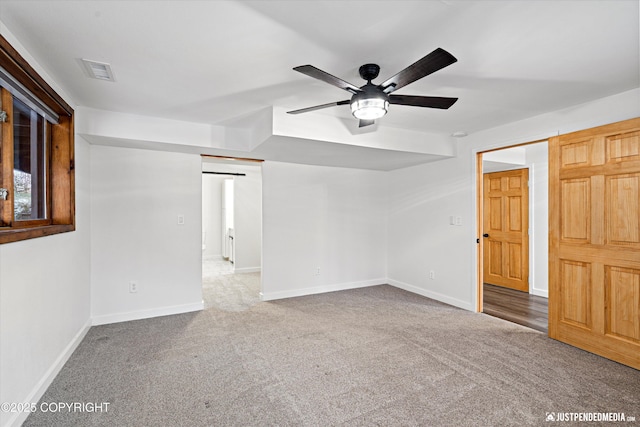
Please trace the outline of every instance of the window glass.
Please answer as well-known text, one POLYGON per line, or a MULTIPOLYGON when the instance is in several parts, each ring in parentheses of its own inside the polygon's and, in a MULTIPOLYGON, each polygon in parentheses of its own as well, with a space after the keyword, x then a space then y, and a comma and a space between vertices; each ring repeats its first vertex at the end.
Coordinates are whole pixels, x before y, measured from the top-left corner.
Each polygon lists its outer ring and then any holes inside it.
POLYGON ((23 220, 46 219, 47 215, 46 206, 46 122, 44 118, 21 101, 13 97, 14 159, 14 217, 16 221, 23 220))

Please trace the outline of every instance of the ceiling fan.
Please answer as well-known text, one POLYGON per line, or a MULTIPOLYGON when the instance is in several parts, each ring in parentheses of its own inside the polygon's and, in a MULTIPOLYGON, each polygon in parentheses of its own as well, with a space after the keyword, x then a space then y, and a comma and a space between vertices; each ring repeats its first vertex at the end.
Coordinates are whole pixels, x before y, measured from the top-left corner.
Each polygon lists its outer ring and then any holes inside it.
POLYGON ((446 109, 452 106, 459 98, 402 95, 392 95, 391 93, 405 86, 456 62, 456 58, 448 52, 438 47, 432 52, 378 85, 373 84, 372 80, 378 76, 380 69, 378 64, 364 64, 359 69, 359 75, 368 82, 360 88, 311 65, 304 65, 293 68, 293 70, 323 81, 351 93, 351 99, 334 102, 287 112, 290 114, 298 114, 330 107, 349 104, 353 115, 359 119, 359 128, 374 124, 375 120, 383 116, 387 113, 390 104, 446 109))

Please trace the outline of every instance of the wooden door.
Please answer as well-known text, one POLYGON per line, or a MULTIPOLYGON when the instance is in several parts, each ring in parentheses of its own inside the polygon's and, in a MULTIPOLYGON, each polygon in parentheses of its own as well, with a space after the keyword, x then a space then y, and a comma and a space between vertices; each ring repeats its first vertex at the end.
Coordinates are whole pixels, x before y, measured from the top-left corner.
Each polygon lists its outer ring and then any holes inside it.
POLYGON ((484 223, 483 228, 484 246, 483 282, 526 292, 529 292, 528 277, 529 263, 528 238, 528 169, 514 170, 484 174, 483 181, 484 188, 483 213, 484 223))
POLYGON ((556 339, 633 367, 640 370, 640 118, 556 137, 549 140, 550 215, 549 337, 556 339))

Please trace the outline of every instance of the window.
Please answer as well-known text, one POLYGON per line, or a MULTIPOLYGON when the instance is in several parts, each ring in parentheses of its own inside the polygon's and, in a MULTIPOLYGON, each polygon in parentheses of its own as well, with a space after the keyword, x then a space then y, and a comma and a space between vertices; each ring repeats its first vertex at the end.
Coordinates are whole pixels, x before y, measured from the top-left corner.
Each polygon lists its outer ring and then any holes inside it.
POLYGON ((46 122, 44 118, 18 99, 13 99, 13 135, 14 143, 13 150, 14 154, 13 171, 14 217, 15 221, 46 219, 48 213, 46 208, 48 196, 47 186, 48 182, 46 175, 48 161, 46 154, 48 146, 46 139, 46 122))
POLYGON ((6 243, 75 230, 75 214, 73 128, 73 111, 10 45, 0 36, 0 113, 4 120, 0 122, 0 222, 0 243, 6 243))

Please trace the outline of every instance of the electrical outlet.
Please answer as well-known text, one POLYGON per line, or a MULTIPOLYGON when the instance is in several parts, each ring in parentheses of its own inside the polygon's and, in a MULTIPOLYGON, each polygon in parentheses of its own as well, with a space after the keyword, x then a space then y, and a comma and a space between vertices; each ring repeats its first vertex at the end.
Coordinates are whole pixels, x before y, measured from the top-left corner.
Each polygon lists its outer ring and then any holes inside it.
POLYGON ((184 215, 178 215, 177 220, 177 224, 179 225, 183 225, 185 224, 185 220, 184 215))
POLYGON ((316 268, 314 272, 314 276, 320 276, 320 268, 318 268, 320 267, 316 268))
POLYGON ((138 287, 138 282, 136 281, 130 281, 129 284, 129 292, 132 293, 137 293, 138 287))
POLYGON ((430 279, 434 280, 435 278, 435 272, 434 270, 430 270, 429 273, 429 279, 430 279))

